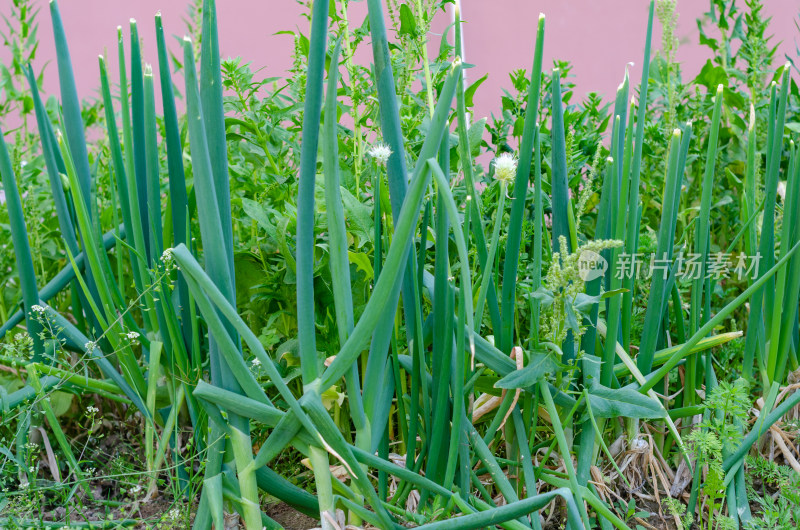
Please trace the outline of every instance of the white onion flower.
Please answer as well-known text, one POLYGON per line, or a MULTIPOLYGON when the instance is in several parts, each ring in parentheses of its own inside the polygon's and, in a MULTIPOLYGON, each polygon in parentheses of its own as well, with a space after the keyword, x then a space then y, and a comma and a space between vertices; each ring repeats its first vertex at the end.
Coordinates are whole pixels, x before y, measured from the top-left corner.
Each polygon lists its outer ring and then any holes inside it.
POLYGON ((517 159, 513 154, 505 152, 494 159, 493 163, 495 167, 494 177, 501 182, 509 183, 516 177, 517 159))
POLYGON ((386 165, 387 162, 392 153, 391 149, 385 143, 379 142, 372 147, 368 152, 369 156, 375 159, 378 164, 382 165, 386 165))

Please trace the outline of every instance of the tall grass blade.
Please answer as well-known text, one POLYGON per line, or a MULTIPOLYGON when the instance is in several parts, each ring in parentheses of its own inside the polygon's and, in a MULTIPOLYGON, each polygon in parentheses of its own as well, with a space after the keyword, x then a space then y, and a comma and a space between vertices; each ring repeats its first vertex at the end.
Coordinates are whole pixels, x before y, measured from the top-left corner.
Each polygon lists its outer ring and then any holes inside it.
MULTIPOLYGON (((391 394, 385 391, 383 383, 386 372, 389 339, 402 283, 397 283, 387 295, 390 297, 376 326, 379 331, 374 333, 364 380, 364 403, 367 414, 372 420, 373 436, 367 445, 376 444, 383 432, 391 394), (372 406, 381 411, 380 415, 371 411, 372 406)), ((422 146, 412 173, 412 182, 419 180, 423 173, 428 173, 427 160, 436 156, 445 133, 457 84, 457 80, 461 72, 461 62, 457 58, 451 66, 443 86, 431 120, 431 124, 422 146)), ((395 221, 395 231, 392 238, 392 246, 399 236, 400 214, 395 221)), ((391 252, 391 245, 378 283, 384 280, 391 252)), ((410 255, 412 250, 411 239, 405 239, 406 249, 410 255)), ((370 301, 376 296, 379 284, 375 284, 370 301)), ((412 285, 410 302, 414 299, 414 290, 412 285)), ((416 330, 407 327, 407 333, 416 330)), ((408 277, 413 285, 413 275, 408 277)), ((409 315, 405 314, 407 325, 409 315)), ((403 276, 408 275, 407 267, 403 276)), ((416 348, 412 343, 411 351, 416 348)), ((411 237, 411 231, 405 237, 411 237)), ((397 270, 390 274, 399 274, 397 270)), ((410 314, 416 318, 415 313, 410 314)))
MULTIPOLYGON (((409 177, 406 165, 406 155, 395 88, 395 83, 384 17, 383 1, 379 0, 368 0, 367 5, 373 56, 373 81, 378 95, 381 132, 384 140, 392 152, 386 164, 387 178, 393 222, 397 224, 409 184, 409 177)), ((391 399, 391 390, 382 383, 388 375, 386 355, 391 336, 391 328, 400 291, 392 294, 392 301, 386 309, 370 347, 370 364, 365 375, 364 398, 365 407, 378 405, 382 412, 373 415, 373 428, 375 432, 368 443, 374 444, 383 433, 384 417, 388 411, 388 404, 391 399)), ((407 339, 411 351, 418 349, 414 342, 417 336, 416 323, 422 317, 416 313, 421 309, 412 303, 415 299, 413 278, 417 275, 415 254, 417 250, 411 245, 402 275, 403 308, 407 339)), ((435 151, 426 151, 424 146, 439 148, 441 134, 436 127, 436 110, 432 109, 431 127, 427 135, 412 175, 417 175, 435 151)), ((453 95, 446 96, 446 84, 442 89, 440 99, 446 99, 449 110, 453 95)), ((427 87, 429 110, 432 106, 431 89, 427 87)), ((429 69, 426 58, 423 67, 427 76, 429 69)), ((423 58, 427 57, 426 46, 423 46, 423 58)), ((387 381, 392 384, 391 377, 387 381)))
POLYGON ((28 65, 26 75, 34 106, 35 114, 42 146, 42 153, 44 157, 53 200, 59 223, 60 233, 71 252, 76 255, 80 252, 75 231, 60 175, 66 171, 58 150, 54 145, 55 136, 48 116, 41 98, 35 76, 32 67, 28 65))
MULTIPOLYGON (((542 66, 542 61, 545 27, 545 16, 540 14, 538 22, 535 48, 522 137, 519 148, 519 156, 509 223, 503 273, 503 283, 501 299, 501 312, 503 325, 500 344, 500 350, 510 352, 513 341, 513 331, 515 319, 515 300, 519 254, 520 250, 523 215, 524 214, 534 146, 534 139, 537 129, 542 66)), ((554 80, 554 85, 559 82, 554 80)), ((558 100, 560 105, 560 95, 558 100)))
MULTIPOLYGON (((330 261, 331 277, 335 279, 333 283, 334 306, 340 345, 345 343, 354 326, 354 320, 347 236, 340 189, 338 144, 337 95, 339 56, 342 41, 338 40, 330 62, 324 117, 323 142, 323 166, 325 182, 325 199, 328 231, 330 243, 330 261)), ((366 420, 364 414, 357 368, 355 363, 346 377, 352 418, 357 430, 365 428, 366 420)))
MULTIPOLYGON (((668 261, 671 254, 674 236, 673 219, 677 216, 675 199, 678 195, 679 183, 682 179, 683 165, 680 146, 682 134, 677 128, 672 135, 669 150, 669 156, 662 202, 662 214, 657 246, 656 259, 668 261)), ((651 371, 653 356, 663 315, 663 306, 667 276, 666 270, 662 268, 655 271, 653 275, 650 290, 650 294, 645 315, 644 327, 637 364, 642 373, 647 374, 651 371)))
MULTIPOLYGON (((155 18, 159 73, 163 110, 168 173, 169 179, 169 198, 172 221, 172 230, 171 247, 188 242, 187 229, 188 203, 183 158, 183 148, 175 103, 174 91, 160 12, 155 18)), ((176 287, 184 339, 187 348, 191 349, 192 339, 189 323, 191 319, 187 287, 181 273, 177 272, 176 287)))
POLYGON ((144 116, 144 82, 142 61, 138 29, 136 21, 131 19, 130 23, 131 63, 131 74, 130 78, 131 86, 131 145, 133 153, 133 164, 137 194, 138 210, 141 221, 146 260, 151 264, 153 251, 150 247, 151 240, 150 229, 150 217, 148 201, 147 164, 144 116))
POLYGON ((151 267, 155 266, 155 261, 159 259, 163 251, 163 234, 161 216, 162 209, 161 202, 160 170, 155 105, 155 99, 152 67, 146 63, 144 71, 144 125, 145 155, 147 182, 147 195, 148 217, 146 222, 149 222, 150 243, 149 247, 151 251, 150 262, 151 267))
POLYGON ((44 349, 41 334, 43 330, 40 320, 41 315, 36 310, 40 302, 36 278, 22 205, 17 185, 16 178, 2 130, 0 130, 0 173, 5 194, 17 270, 23 298, 23 304, 27 329, 33 345, 33 362, 39 362, 43 359, 44 349))
MULTIPOLYGON (((205 252, 206 269, 213 284, 228 301, 233 301, 234 280, 231 275, 232 268, 227 258, 223 221, 219 210, 206 130, 197 82, 193 49, 191 41, 184 39, 184 57, 189 139, 198 209, 204 213, 199 216, 202 241, 205 252)), ((238 393, 240 389, 228 365, 221 356, 217 341, 211 340, 209 347, 209 353, 212 384, 238 393)), ((223 449, 225 441, 221 431, 216 426, 209 434, 209 449, 211 457, 206 468, 206 477, 210 478, 221 471, 223 449)), ((235 414, 229 414, 230 428, 236 431, 237 440, 231 443, 241 444, 245 438, 249 438, 249 427, 247 420, 235 414)), ((251 484, 246 480, 240 484, 249 500, 253 501, 251 484)), ((204 517, 194 522, 197 528, 206 528, 209 521, 204 517)), ((232 340, 239 342, 231 323, 226 332, 232 340)), ((209 500, 201 499, 201 505, 208 506, 209 500)))
POLYGON ((650 374, 646 383, 640 387, 640 392, 644 392, 650 389, 672 370, 680 360, 690 354, 692 349, 718 325, 722 323, 733 311, 761 289, 766 282, 788 262, 800 247, 799 241, 771 268, 767 271, 749 287, 728 304, 718 311, 716 315, 707 322, 677 351, 657 370, 650 374))
MULTIPOLYGON (((139 293, 144 291, 146 275, 143 271, 147 268, 147 264, 139 257, 146 255, 142 225, 142 220, 138 215, 138 194, 135 184, 127 173, 126 167, 120 145, 110 88, 104 59, 100 56, 99 60, 101 80, 101 88, 103 99, 110 147, 117 186, 117 194, 122 212, 128 243, 132 248, 129 252, 133 279, 139 293)), ((145 325, 149 324, 149 319, 144 318, 145 325)))
POLYGON ((63 24, 58 4, 55 0, 50 0, 50 7, 56 51, 65 128, 82 193, 88 208, 91 195, 91 176, 84 132, 84 125, 75 83, 75 79, 63 24))
POLYGON ((314 196, 319 136, 319 126, 322 108, 325 60, 327 46, 328 2, 319 2, 313 5, 312 23, 306 92, 303 116, 303 127, 297 203, 297 232, 296 255, 298 342, 303 382, 307 384, 316 378, 319 372, 319 360, 316 348, 314 293, 314 196))
MULTIPOLYGON (((571 214, 568 196, 568 181, 566 157, 566 146, 561 88, 560 73, 559 69, 554 69, 551 81, 551 114, 552 118, 551 135, 551 166, 552 174, 551 178, 552 210, 552 248, 554 252, 567 253, 572 250, 569 224, 569 218, 571 214), (565 242, 566 246, 562 248, 561 241, 565 242)), ((561 346, 563 354, 561 362, 567 364, 575 358, 574 338, 570 330, 561 346)))
MULTIPOLYGON (((642 153, 648 95, 650 58, 655 0, 650 0, 649 4, 647 28, 642 67, 642 75, 639 92, 639 106, 637 110, 636 127, 636 134, 634 142, 634 151, 631 169, 631 178, 628 204, 630 205, 626 224, 625 251, 627 255, 633 255, 638 251, 637 246, 639 226, 638 217, 642 153)), ((630 336, 633 299, 635 293, 634 278, 627 278, 624 284, 626 291, 623 295, 621 328, 622 332, 623 347, 627 350, 630 345, 630 336)))
MULTIPOLYGON (((202 32, 200 74, 200 95, 208 144, 215 191, 218 203, 225 245, 225 253, 230 270, 230 277, 234 276, 232 224, 226 134, 223 103, 223 87, 221 77, 219 42, 217 24, 216 0, 204 0, 202 10, 202 32)), ((231 300, 235 301, 235 288, 231 287, 231 300)))

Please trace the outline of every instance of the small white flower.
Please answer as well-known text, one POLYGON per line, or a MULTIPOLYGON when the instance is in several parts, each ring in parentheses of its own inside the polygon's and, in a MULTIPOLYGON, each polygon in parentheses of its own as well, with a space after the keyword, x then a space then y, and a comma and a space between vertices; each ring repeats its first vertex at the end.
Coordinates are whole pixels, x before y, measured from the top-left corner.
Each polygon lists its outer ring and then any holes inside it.
POLYGON ((134 331, 131 331, 126 334, 126 335, 128 339, 133 341, 138 339, 140 335, 139 333, 134 331))
POLYGON ((38 313, 43 313, 45 312, 45 308, 43 306, 36 304, 31 306, 31 311, 38 313))
POLYGON ((93 415, 99 412, 99 410, 97 407, 93 406, 89 405, 86 410, 88 415, 93 415))
POLYGON ((137 484, 131 489, 131 493, 134 494, 139 493, 142 489, 141 485, 137 484))
POLYGON ((172 248, 168 248, 163 251, 163 252, 161 256, 161 261, 165 262, 169 262, 173 260, 174 259, 173 252, 172 248))
POLYGON ((96 343, 91 341, 86 343, 85 344, 84 346, 87 353, 90 352, 95 349, 96 345, 96 343))
POLYGON ((508 183, 512 181, 516 177, 517 159, 511 153, 505 152, 496 157, 493 162, 495 167, 494 177, 498 180, 508 183))
POLYGON ((369 155, 376 160, 377 163, 381 165, 385 165, 392 153, 391 149, 385 143, 379 142, 372 147, 368 152, 369 155))
POLYGON ((261 363, 259 359, 255 358, 256 359, 253 359, 251 364, 252 364, 253 367, 257 367, 261 365, 261 363))
POLYGON ((180 516, 180 510, 177 508, 173 508, 168 514, 168 518, 173 521, 178 519, 180 516))
POLYGON ((786 190, 787 188, 786 181, 779 181, 778 185, 777 186, 777 192, 778 196, 780 196, 782 202, 784 202, 786 197, 786 190))

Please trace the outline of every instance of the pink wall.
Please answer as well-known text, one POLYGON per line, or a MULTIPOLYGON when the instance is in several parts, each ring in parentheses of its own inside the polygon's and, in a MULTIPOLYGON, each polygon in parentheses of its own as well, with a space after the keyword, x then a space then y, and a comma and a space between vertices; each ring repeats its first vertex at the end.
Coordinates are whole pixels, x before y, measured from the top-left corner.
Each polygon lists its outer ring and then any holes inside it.
MULTIPOLYGON (((476 94, 476 116, 497 112, 502 87, 510 87, 507 73, 518 68, 530 68, 538 13, 546 13, 545 66, 550 67, 554 58, 572 61, 578 95, 597 90, 611 97, 621 80, 626 62, 635 62, 630 74, 635 85, 640 78, 647 9, 647 0, 463 0, 466 59, 477 67, 468 71, 469 80, 475 80, 489 72, 489 78, 476 94)), ((79 92, 82 97, 93 97, 99 85, 97 55, 103 53, 109 56, 110 70, 116 72, 116 27, 121 24, 127 30, 129 17, 137 18, 143 38, 145 61, 156 63, 153 16, 160 8, 167 35, 184 35, 185 2, 177 0, 61 0, 60 7, 76 72, 79 92)), ((291 35, 275 35, 279 31, 298 27, 308 34, 307 20, 300 16, 302 9, 294 0, 217 0, 222 57, 241 56, 269 76, 282 76, 290 65, 291 35)), ((681 43, 677 58, 684 64, 684 79, 694 76, 708 57, 707 50, 697 45, 698 35, 695 19, 709 7, 706 0, 682 0, 677 7, 680 14, 678 32, 681 43)), ((779 49, 779 65, 783 62, 783 53, 795 54, 795 43, 800 41, 800 33, 794 26, 800 7, 797 0, 768 0, 764 11, 773 18, 770 29, 775 35, 774 42, 783 41, 779 49)), ((57 79, 49 11, 46 1, 38 0, 41 6, 39 34, 41 42, 35 70, 46 64, 45 90, 49 95, 57 92, 57 79)), ((431 50, 437 49, 441 32, 449 23, 449 15, 439 12, 431 37, 431 50)), ((351 2, 350 24, 360 24, 366 13, 366 2, 351 2)), ((654 49, 660 48, 660 25, 655 20, 654 49)), ((10 1, 2 0, 0 13, 8 14, 10 1)), ((363 61, 370 61, 369 46, 364 46, 363 61)), ((4 62, 8 60, 8 51, 3 46, 0 57, 4 62)), ((176 50, 175 41, 168 37, 171 46, 176 50)))
MULTIPOLYGON (((511 87, 506 73, 518 68, 531 69, 537 15, 540 11, 546 15, 544 66, 550 68, 554 59, 570 60, 578 97, 593 90, 602 93, 610 101, 623 77, 626 63, 633 62, 630 74, 633 86, 640 82, 646 29, 648 2, 644 0, 512 0, 494 1, 464 0, 465 32, 467 61, 477 66, 468 73, 474 80, 489 72, 489 77, 476 94, 476 106, 486 114, 497 108, 501 88, 511 87)), ((678 36, 680 44, 676 59, 682 63, 684 80, 694 78, 710 56, 710 49, 700 46, 696 19, 708 10, 708 0, 678 0, 678 36)), ((778 50, 777 65, 784 64, 784 53, 790 53, 800 65, 800 57, 794 56, 795 42, 800 43, 800 32, 794 27, 800 8, 798 0, 765 0, 765 13, 773 18, 769 30, 776 35, 772 42, 784 41, 778 50)), ((661 49, 661 26, 654 16, 653 51, 661 49)))

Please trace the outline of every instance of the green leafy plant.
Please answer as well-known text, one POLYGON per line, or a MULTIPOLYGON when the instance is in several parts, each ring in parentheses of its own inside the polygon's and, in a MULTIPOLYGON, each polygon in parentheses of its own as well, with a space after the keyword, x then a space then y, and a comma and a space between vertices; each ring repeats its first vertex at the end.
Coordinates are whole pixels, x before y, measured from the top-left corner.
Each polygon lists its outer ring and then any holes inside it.
MULTIPOLYGON (((713 2, 710 11, 721 38, 702 36, 714 56, 698 77, 684 85, 675 58, 675 2, 649 2, 641 82, 636 99, 627 71, 611 105, 595 94, 574 103, 567 62, 544 67, 545 17, 538 20, 531 72, 517 71, 494 123, 471 116, 472 98, 483 80, 465 83, 460 12, 455 9, 455 41, 429 54, 428 34, 438 2, 389 2, 388 13, 399 42, 389 43, 383 1, 367 0, 368 18, 360 28, 350 25, 347 2, 313 2, 308 35, 297 29, 291 80, 262 78, 246 60, 220 58, 214 1, 192 7, 190 30, 178 58, 170 58, 160 16, 155 19, 158 65, 143 64, 137 23, 118 33, 119 74, 112 77, 100 57, 103 140, 92 142, 93 114, 79 105, 59 6, 50 3, 62 100, 48 111, 31 68, 25 70, 47 184, 66 258, 59 273, 33 264, 40 255, 17 183, 21 168, 3 142, 0 162, 19 285, 20 310, 9 314, 1 333, 26 326, 0 359, 16 376, 13 391, 3 391, 5 485, 73 497, 57 474, 74 477, 86 503, 94 503, 95 464, 70 437, 69 415, 59 414, 56 391, 117 403, 117 418, 136 425, 142 477, 123 487, 145 489, 147 498, 169 489, 175 512, 158 523, 208 528, 223 528, 226 513, 237 512, 246 528, 279 528, 262 503, 262 491, 317 519, 323 529, 366 524, 381 528, 541 528, 544 516, 572 528, 623 528, 643 517, 633 495, 666 488, 655 467, 684 464, 692 475, 688 506, 668 499, 668 511, 711 530, 751 523, 744 461, 763 433, 800 402, 800 393, 779 390, 796 362, 800 233, 800 160, 790 136, 797 100, 789 67, 778 68, 772 85, 765 23, 757 5, 748 3, 747 33, 737 23, 734 2, 713 2), (757 272, 745 278, 714 274, 717 257, 737 250, 762 256, 757 272), (625 259, 645 253, 662 264, 644 277, 626 273, 625 259), (47 472, 29 439, 42 430, 56 444, 47 472), (661 54, 650 53, 655 15, 665 25, 661 54), (355 51, 368 40, 372 42, 372 68, 355 64, 355 51), (743 68, 728 51, 734 38, 746 43, 743 68), (758 420, 748 426, 750 404, 760 391, 764 401, 758 420), (687 279, 681 271, 694 258, 701 274, 687 279), (620 483, 629 488, 622 503, 608 491, 620 483), (186 101, 186 116, 178 115, 177 95, 186 101), (742 380, 728 369, 740 359, 742 380), (172 84, 176 66, 185 83, 172 84)), ((43 500, 26 505, 13 493, 0 525, 38 525, 43 500)), ((786 505, 762 499, 765 514, 787 515, 786 505)))
POLYGON ((800 513, 797 508, 800 495, 800 485, 796 471, 786 466, 782 466, 759 456, 747 457, 748 477, 748 497, 758 505, 758 510, 747 528, 761 529, 770 527, 775 528, 791 528, 800 518, 800 513), (755 485, 760 482, 760 488, 755 485))

